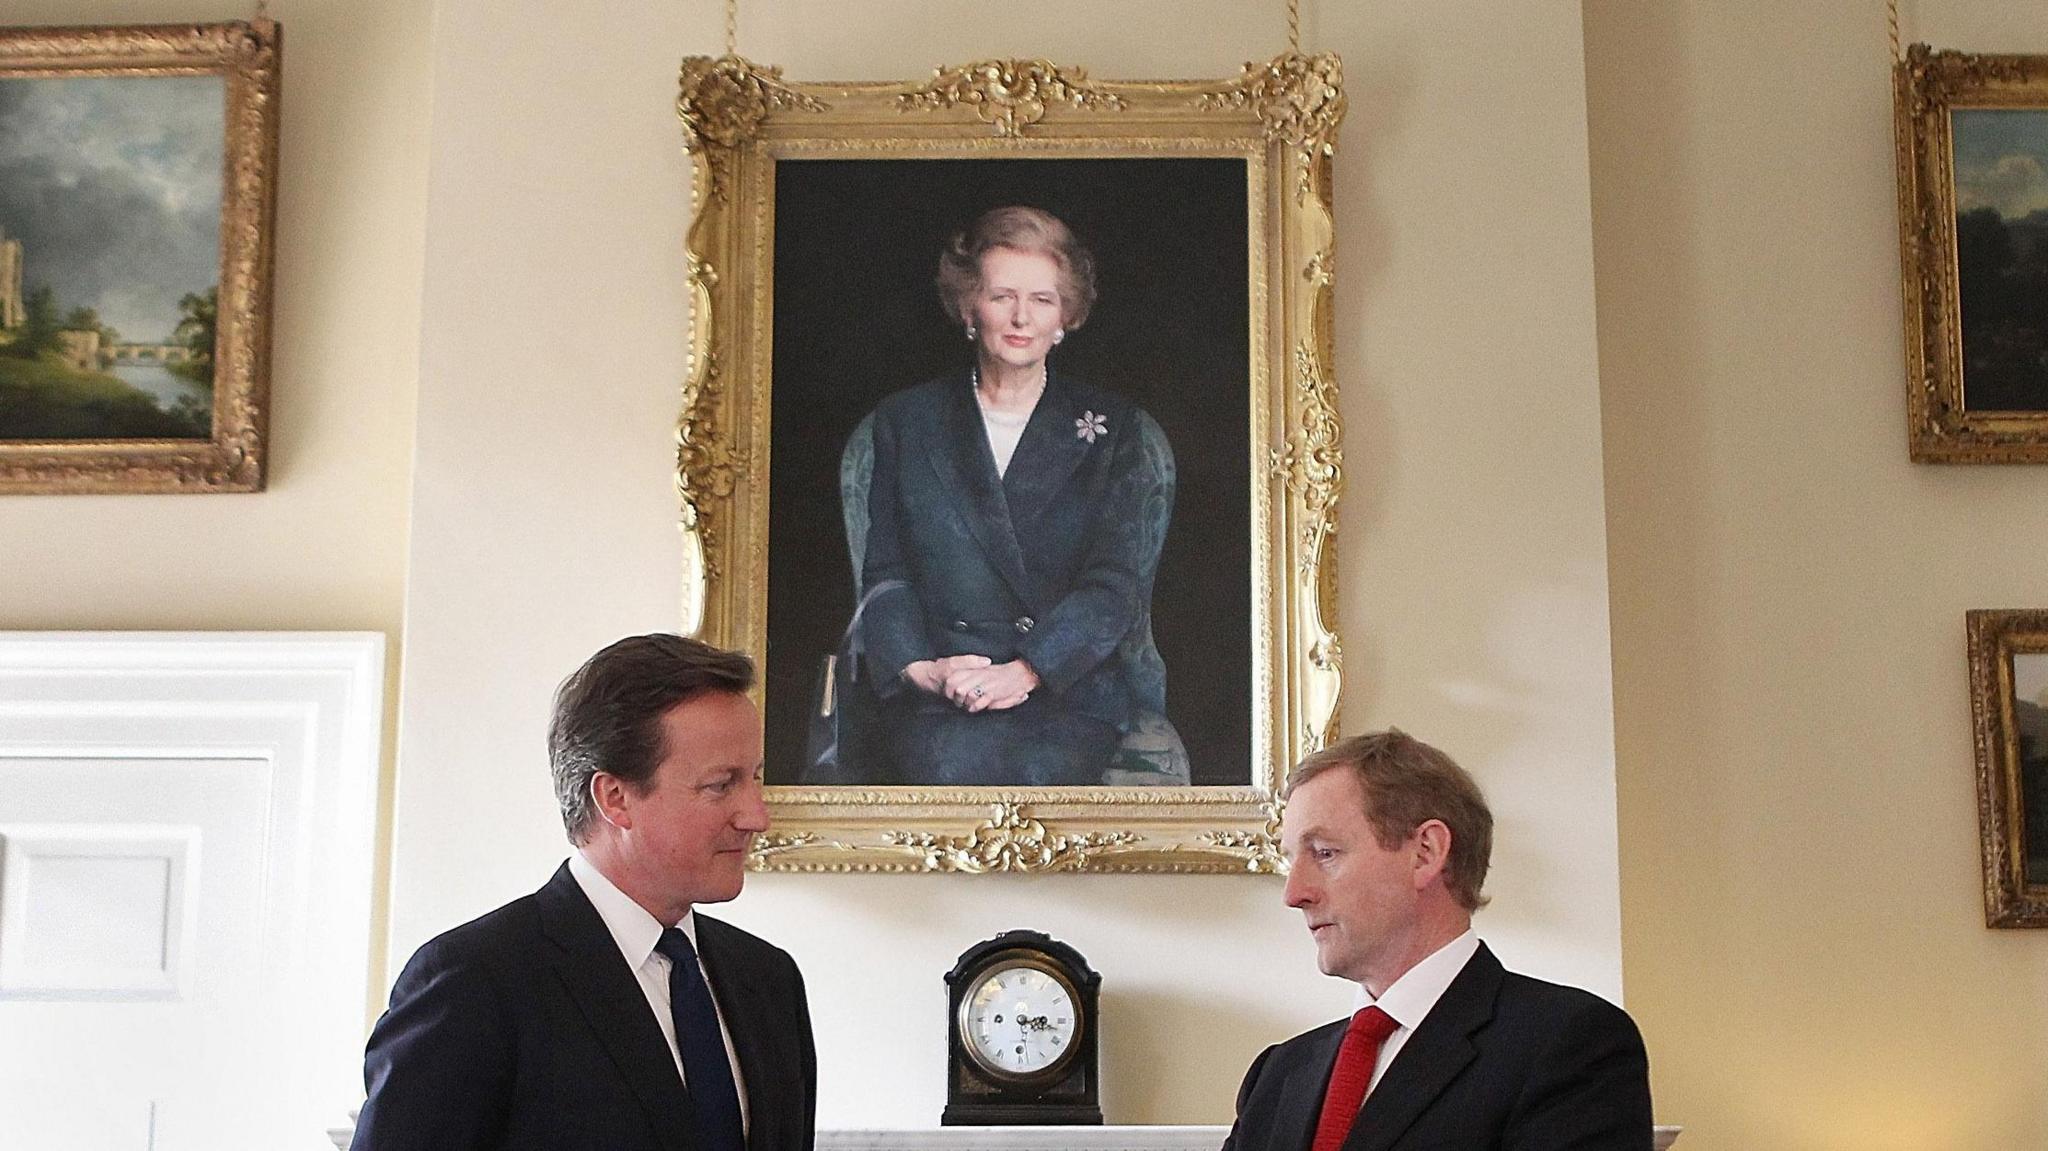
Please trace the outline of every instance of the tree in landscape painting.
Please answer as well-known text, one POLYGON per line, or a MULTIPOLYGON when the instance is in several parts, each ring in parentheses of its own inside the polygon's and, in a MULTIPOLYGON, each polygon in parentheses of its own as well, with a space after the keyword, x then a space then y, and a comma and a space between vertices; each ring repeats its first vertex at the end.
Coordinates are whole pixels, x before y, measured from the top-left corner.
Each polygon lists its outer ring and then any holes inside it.
POLYGON ((213 420, 213 383, 225 121, 225 87, 220 76, 0 77, 0 233, 8 244, 8 265, 21 279, 19 323, 0 331, 0 442, 211 438, 213 420))

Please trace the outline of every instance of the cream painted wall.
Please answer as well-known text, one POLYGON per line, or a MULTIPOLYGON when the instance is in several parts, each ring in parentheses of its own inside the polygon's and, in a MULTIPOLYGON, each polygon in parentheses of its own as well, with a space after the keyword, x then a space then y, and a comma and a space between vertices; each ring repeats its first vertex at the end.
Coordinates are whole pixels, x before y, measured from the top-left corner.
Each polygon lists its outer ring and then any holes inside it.
MULTIPOLYGON (((1395 721, 1458 754, 1489 786, 1502 817, 1495 905, 1481 925, 1513 964, 1619 995, 1621 970, 1602 484, 1580 7, 1495 0, 1371 6, 1310 1, 1303 16, 1307 45, 1345 54, 1354 109, 1339 151, 1339 371, 1350 465, 1342 544, 1349 729, 1395 721)), ((418 448, 406 611, 404 716, 397 797, 392 955, 539 883, 565 851, 545 780, 542 732, 551 688, 585 656, 622 633, 675 626, 679 548, 669 470, 687 316, 680 255, 688 176, 671 107, 677 57, 723 44, 718 5, 444 0, 437 6, 418 448)), ((1273 881, 1216 877, 812 877, 757 875, 729 915, 794 951, 809 977, 822 1061, 822 1126, 933 1125, 943 1100, 942 973, 962 948, 1005 927, 1037 925, 1077 945, 1106 976, 1105 1107, 1112 1122, 1225 1122, 1241 1071, 1262 1045, 1344 1012, 1350 989, 1314 974, 1311 949, 1273 881)), ((1211 0, 989 6, 954 0, 746 0, 741 49, 798 77, 892 79, 988 54, 1043 54, 1112 77, 1223 76, 1284 46, 1283 6, 1211 0)))
MULTIPOLYGON (((386 714, 396 711, 411 454, 417 389, 431 45, 431 0, 274 0, 269 10, 284 28, 268 490, 258 495, 0 496, 0 629, 266 630, 370 630, 391 637, 386 714)), ((8 25, 66 25, 243 20, 254 5, 171 0, 9 0, 8 25)), ((387 775, 396 745, 396 722, 384 723, 387 775)))
MULTIPOLYGON (((1660 1115, 1689 1126, 1682 1147, 1716 1149, 1995 1149, 2048 1146, 2048 937, 1982 926, 1963 612, 2047 602, 2048 472, 2036 467, 1918 467, 1907 462, 1890 105, 1883 6, 1765 0, 1591 1, 1585 15, 1610 540, 1628 988, 1650 1044, 1660 1115)), ((1905 37, 1973 51, 2048 52, 2039 0, 1925 0, 1905 5, 1905 37)))

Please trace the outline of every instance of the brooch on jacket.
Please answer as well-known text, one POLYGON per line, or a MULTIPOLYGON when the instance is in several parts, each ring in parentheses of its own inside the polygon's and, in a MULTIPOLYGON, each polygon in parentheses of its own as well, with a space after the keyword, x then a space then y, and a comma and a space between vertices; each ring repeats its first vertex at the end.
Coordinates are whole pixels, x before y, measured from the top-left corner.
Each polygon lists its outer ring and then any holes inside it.
POLYGON ((1076 436, 1092 445, 1100 435, 1107 434, 1107 418, 1088 410, 1075 420, 1076 436))

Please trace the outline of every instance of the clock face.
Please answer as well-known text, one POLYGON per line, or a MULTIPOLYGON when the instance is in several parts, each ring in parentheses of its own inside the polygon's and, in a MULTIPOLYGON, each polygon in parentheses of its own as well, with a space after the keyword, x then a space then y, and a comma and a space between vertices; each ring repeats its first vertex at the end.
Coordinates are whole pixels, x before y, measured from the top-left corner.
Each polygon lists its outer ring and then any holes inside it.
POLYGON ((1048 1073, 1065 1063, 1078 1044, 1081 1018, 1074 989, 1059 973, 1027 961, 1000 962, 982 974, 962 999, 958 1023, 962 1044, 973 1060, 992 1075, 1007 1078, 1026 1078, 1048 1073))

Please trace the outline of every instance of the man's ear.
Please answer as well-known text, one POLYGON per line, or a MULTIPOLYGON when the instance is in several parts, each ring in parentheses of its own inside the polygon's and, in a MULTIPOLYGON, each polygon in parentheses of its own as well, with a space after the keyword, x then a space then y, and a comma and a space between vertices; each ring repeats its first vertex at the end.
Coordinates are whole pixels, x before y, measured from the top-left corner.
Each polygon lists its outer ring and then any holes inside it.
POLYGON ((632 814, 628 800, 630 790, 624 780, 607 772, 600 771, 593 774, 589 784, 592 802, 599 816, 607 823, 621 830, 630 830, 633 823, 632 814))
POLYGON ((1443 821, 1431 818, 1418 826, 1412 836, 1415 883, 1418 890, 1438 880, 1447 866, 1452 837, 1451 831, 1443 821))

